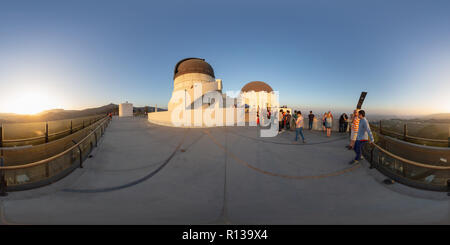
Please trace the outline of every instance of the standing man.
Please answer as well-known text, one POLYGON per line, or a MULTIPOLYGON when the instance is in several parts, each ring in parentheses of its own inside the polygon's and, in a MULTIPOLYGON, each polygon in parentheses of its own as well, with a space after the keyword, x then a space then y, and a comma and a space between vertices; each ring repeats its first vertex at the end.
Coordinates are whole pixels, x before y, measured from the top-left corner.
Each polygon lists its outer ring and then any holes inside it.
POLYGON ((344 119, 343 132, 346 132, 348 127, 348 117, 346 113, 344 113, 344 119))
POLYGON ((356 141, 354 146, 354 150, 356 154, 356 155, 355 159, 350 162, 350 164, 354 164, 359 162, 361 159, 361 153, 363 145, 368 141, 372 144, 373 144, 374 140, 369 124, 366 118, 365 117, 365 112, 364 110, 360 110, 358 114, 359 119, 359 129, 358 129, 356 141))
POLYGON ((346 132, 347 126, 346 124, 347 122, 348 117, 347 116, 344 112, 340 117, 339 120, 339 132, 346 132))
POLYGON ((286 126, 286 130, 290 130, 290 126, 291 118, 292 118, 289 110, 287 110, 286 117, 286 122, 285 120, 286 126))
POLYGON ((283 120, 284 118, 283 111, 284 110, 280 109, 279 114, 278 121, 279 119, 279 131, 281 132, 283 128, 283 120))
POLYGON ((308 116, 309 122, 309 130, 312 130, 314 118, 315 117, 313 113, 312 112, 311 110, 308 116))
POLYGON ((303 133, 303 116, 302 116, 300 111, 297 111, 296 128, 296 135, 295 140, 297 143, 298 137, 299 134, 302 138, 303 143, 305 143, 305 141, 303 133))
POLYGON ((339 119, 339 132, 344 132, 343 128, 344 126, 344 114, 341 114, 340 118, 339 119))
POLYGON ((291 126, 294 131, 296 127, 297 115, 298 117, 297 113, 297 110, 294 110, 294 114, 293 112, 292 117, 291 122, 292 120, 291 126))

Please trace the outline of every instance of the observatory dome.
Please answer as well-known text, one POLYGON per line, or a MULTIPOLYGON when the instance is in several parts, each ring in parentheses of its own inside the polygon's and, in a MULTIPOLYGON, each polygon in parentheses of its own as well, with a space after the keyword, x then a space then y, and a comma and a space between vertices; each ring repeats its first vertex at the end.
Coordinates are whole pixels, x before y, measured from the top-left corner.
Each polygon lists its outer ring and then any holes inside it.
POLYGON ((260 81, 254 81, 246 84, 241 90, 243 92, 251 92, 249 91, 259 92, 263 91, 269 93, 273 91, 273 89, 267 83, 260 81))
POLYGON ((198 58, 189 58, 179 61, 176 65, 174 71, 174 79, 179 76, 184 74, 193 73, 199 73, 208 75, 214 78, 215 78, 214 71, 210 64, 207 63, 204 59, 198 58))

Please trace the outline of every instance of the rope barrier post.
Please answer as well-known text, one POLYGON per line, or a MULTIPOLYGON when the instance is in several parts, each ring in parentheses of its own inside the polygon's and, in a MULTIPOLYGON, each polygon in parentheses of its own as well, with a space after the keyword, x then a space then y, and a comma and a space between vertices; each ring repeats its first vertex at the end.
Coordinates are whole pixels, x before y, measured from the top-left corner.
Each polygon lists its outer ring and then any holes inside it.
MULTIPOLYGON (((6 196, 8 195, 6 191, 7 184, 6 181, 5 177, 4 170, 0 170, 0 196, 6 196)), ((3 167, 4 165, 4 160, 3 156, 0 156, 0 167, 3 167)))
POLYGON ((48 122, 46 122, 45 138, 45 143, 48 143, 49 141, 49 133, 48 126, 48 122))

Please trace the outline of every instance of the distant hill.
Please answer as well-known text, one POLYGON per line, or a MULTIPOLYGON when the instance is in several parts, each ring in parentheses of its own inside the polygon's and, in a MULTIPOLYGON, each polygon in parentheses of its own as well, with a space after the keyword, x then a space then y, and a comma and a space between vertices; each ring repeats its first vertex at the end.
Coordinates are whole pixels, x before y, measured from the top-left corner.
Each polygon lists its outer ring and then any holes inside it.
POLYGON ((118 110, 118 105, 112 104, 111 104, 95 108, 90 108, 82 110, 73 110, 55 109, 44 111, 34 115, 24 115, 8 113, 0 113, 0 123, 10 123, 31 122, 50 121, 59 120, 89 116, 101 114, 105 114, 110 112, 118 110))
POLYGON ((372 122, 375 122, 381 120, 394 120, 403 121, 420 122, 441 123, 450 123, 450 113, 441 113, 437 114, 433 114, 424 116, 410 116, 388 115, 383 115, 371 114, 367 116, 368 120, 372 122))
POLYGON ((413 116, 397 115, 391 115, 373 114, 369 114, 368 116, 367 114, 367 119, 372 122, 374 122, 382 120, 410 120, 417 117, 413 116))
POLYGON ((440 113, 438 114, 433 114, 425 116, 412 119, 412 121, 426 122, 435 123, 450 123, 450 113, 440 113))
MULTIPOLYGON (((80 110, 71 110, 57 109, 47 110, 34 115, 24 115, 9 113, 0 113, 0 123, 13 123, 34 122, 51 121, 68 119, 82 117, 90 116, 110 113, 108 112, 118 111, 119 106, 112 103, 107 105, 99 107, 80 110)), ((134 107, 134 111, 144 113, 147 109, 147 112, 151 112, 155 111, 155 107, 134 107)), ((158 111, 166 111, 166 109, 158 108, 158 111)))
POLYGON ((424 119, 428 119, 441 120, 450 120, 450 113, 440 113, 438 114, 434 114, 427 116, 424 117, 424 119))
MULTIPOLYGON (((149 112, 153 112, 155 111, 155 107, 147 106, 143 106, 145 107, 133 107, 134 111, 134 112, 139 113, 149 112)), ((158 107, 158 111, 167 111, 167 109, 159 108, 158 107)))

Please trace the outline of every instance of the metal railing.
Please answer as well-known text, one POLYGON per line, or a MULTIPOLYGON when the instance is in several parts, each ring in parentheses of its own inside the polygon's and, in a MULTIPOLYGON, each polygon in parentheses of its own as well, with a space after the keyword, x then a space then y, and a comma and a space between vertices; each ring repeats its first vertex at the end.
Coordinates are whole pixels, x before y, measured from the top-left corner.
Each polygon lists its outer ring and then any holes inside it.
POLYGON ((399 139, 409 142, 424 145, 435 146, 446 147, 450 147, 450 131, 449 133, 449 137, 446 139, 436 139, 426 138, 414 136, 408 134, 408 127, 406 123, 404 124, 403 125, 402 133, 401 133, 391 130, 382 127, 382 121, 378 121, 378 125, 371 123, 370 126, 382 135, 390 136, 399 139))
MULTIPOLYGON (((74 127, 73 122, 78 119, 74 119, 62 120, 63 121, 70 122, 70 128, 62 131, 53 133, 49 133, 49 123, 54 123, 59 121, 51 121, 45 122, 45 129, 42 135, 34 137, 24 138, 6 139, 4 135, 6 134, 5 130, 8 124, 0 125, 0 147, 9 147, 25 145, 34 145, 46 143, 66 136, 76 132, 97 122, 105 116, 96 115, 91 117, 81 119, 82 121, 79 126, 74 127)), ((44 121, 41 126, 44 127, 44 121)))
MULTIPOLYGON (((73 141, 73 146, 51 157, 31 163, 12 166, 0 166, 0 196, 2 191, 2 190, 13 191, 30 189, 46 185, 54 182, 64 177, 78 167, 82 168, 83 161, 87 158, 94 147, 97 146, 99 138, 103 135, 110 121, 110 117, 106 117, 95 123, 85 129, 89 132, 78 142, 73 141)), ((3 157, 0 157, 1 162, 3 163, 3 157)))
POLYGON ((447 163, 450 158, 450 149, 435 147, 422 146, 404 142, 394 138, 390 138, 389 136, 377 135, 378 141, 376 145, 365 144, 363 151, 365 158, 370 162, 371 166, 375 168, 388 177, 400 183, 417 188, 436 191, 450 191, 450 167, 447 163), (428 159, 429 163, 425 163, 405 158, 406 154, 409 158, 424 159, 428 159), (402 144, 406 144, 402 149, 402 144), (396 149, 397 153, 393 153, 396 149), (400 156, 402 154, 405 156, 400 156))

